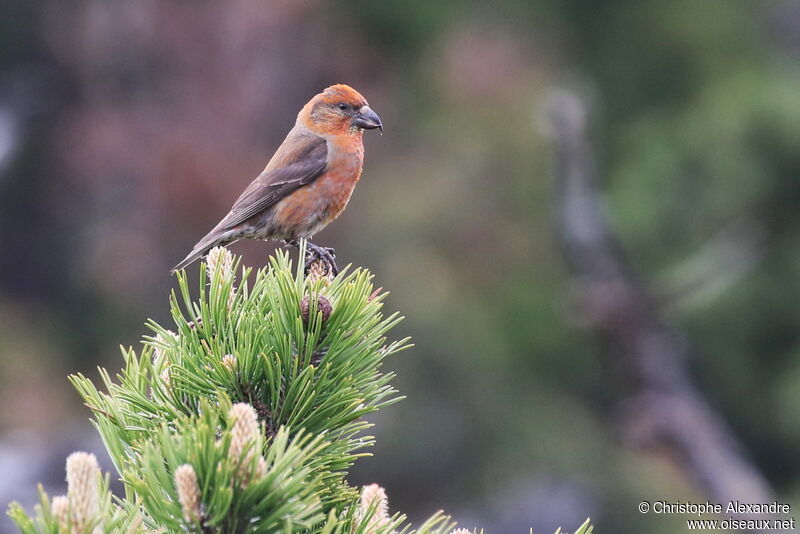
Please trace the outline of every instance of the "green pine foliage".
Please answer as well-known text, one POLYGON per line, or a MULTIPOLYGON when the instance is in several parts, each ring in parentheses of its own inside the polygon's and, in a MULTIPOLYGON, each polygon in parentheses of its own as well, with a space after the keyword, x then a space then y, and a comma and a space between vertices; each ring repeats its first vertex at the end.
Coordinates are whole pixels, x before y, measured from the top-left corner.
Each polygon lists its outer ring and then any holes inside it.
MULTIPOLYGON (((99 502, 97 520, 89 524, 84 531, 96 534, 106 534, 126 532, 135 533, 151 532, 142 528, 142 517, 131 508, 120 506, 115 502, 108 487, 109 477, 97 473, 100 483, 98 497, 99 502), (102 518, 102 526, 99 526, 100 518, 102 518)), ((35 506, 33 517, 29 517, 21 506, 15 502, 11 503, 8 514, 23 534, 64 534, 68 532, 78 534, 78 530, 63 527, 54 511, 51 501, 40 484, 38 490, 40 502, 35 506)))
MULTIPOLYGON (((100 369, 102 389, 82 374, 69 377, 93 414, 93 421, 124 484, 125 496, 113 498, 91 454, 76 459, 71 473, 68 460, 68 495, 50 500, 40 488, 40 502, 31 518, 16 502, 8 512, 24 534, 184 532, 210 533, 445 534, 455 527, 449 517, 439 513, 413 531, 401 514, 389 515, 383 490, 377 486, 362 493, 345 481, 349 467, 373 442, 363 417, 400 399, 390 383, 393 374, 380 371, 385 358, 410 346, 407 340, 387 341, 387 333, 402 317, 382 313, 384 294, 374 290, 369 273, 360 268, 330 280, 323 276, 304 276, 302 268, 293 269, 286 253, 278 252, 267 267, 255 272, 240 268, 240 259, 218 248, 202 266, 197 297, 193 298, 185 272, 178 273, 179 292, 171 294, 172 330, 151 321, 141 350, 123 349, 124 367, 113 380, 105 369, 100 369)), ((579 532, 589 534, 591 528, 584 524, 579 532)))

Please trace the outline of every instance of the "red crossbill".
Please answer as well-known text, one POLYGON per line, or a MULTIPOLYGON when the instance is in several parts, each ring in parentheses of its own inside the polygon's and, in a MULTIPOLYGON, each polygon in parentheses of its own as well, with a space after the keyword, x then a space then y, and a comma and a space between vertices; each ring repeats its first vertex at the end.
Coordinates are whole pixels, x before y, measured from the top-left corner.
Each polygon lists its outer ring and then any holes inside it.
MULTIPOLYGON (((175 266, 172 272, 183 268, 205 255, 212 247, 226 245, 244 238, 267 240, 281 240, 296 246, 300 238, 309 239, 335 219, 345 208, 362 172, 364 152, 362 137, 364 129, 383 129, 381 120, 360 93, 347 85, 339 84, 327 88, 312 98, 300 111, 294 126, 262 172, 244 191, 224 218, 203 238, 197 243, 187 257, 175 266)), ((318 259, 325 261, 335 274, 334 250, 309 243, 307 264, 318 259)))

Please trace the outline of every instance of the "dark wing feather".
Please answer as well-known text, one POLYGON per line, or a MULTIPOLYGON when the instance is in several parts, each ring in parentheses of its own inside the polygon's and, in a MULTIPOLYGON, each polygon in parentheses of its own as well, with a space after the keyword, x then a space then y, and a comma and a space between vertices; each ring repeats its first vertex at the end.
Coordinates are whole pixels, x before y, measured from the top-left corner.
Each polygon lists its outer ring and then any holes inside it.
POLYGON ((265 171, 248 186, 234 204, 230 212, 218 225, 217 229, 230 229, 269 208, 302 186, 310 184, 325 171, 327 164, 327 144, 324 138, 314 136, 305 149, 298 153, 294 159, 285 166, 265 171))
POLYGON ((290 133, 268 166, 244 191, 226 217, 193 248, 186 258, 173 268, 172 272, 185 267, 206 254, 212 247, 229 243, 231 239, 226 240, 225 233, 250 218, 268 209, 299 188, 309 184, 325 172, 327 165, 327 142, 319 136, 304 134, 294 135, 290 133))

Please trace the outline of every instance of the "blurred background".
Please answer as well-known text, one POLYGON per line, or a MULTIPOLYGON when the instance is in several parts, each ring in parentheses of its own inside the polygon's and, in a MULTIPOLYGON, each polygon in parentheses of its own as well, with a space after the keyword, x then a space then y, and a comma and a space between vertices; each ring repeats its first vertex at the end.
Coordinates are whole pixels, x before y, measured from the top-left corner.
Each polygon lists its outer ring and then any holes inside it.
MULTIPOLYGON (((176 284, 168 270, 216 223, 281 142, 303 103, 330 83, 345 82, 362 91, 387 127, 383 136, 367 132, 365 174, 343 216, 318 236, 318 243, 335 247, 341 262, 366 266, 391 294, 387 303, 408 317, 393 335, 411 335, 417 347, 388 361, 405 400, 374 417, 377 445, 349 477, 352 484, 378 482, 387 488, 392 508, 418 520, 443 507, 465 526, 483 526, 490 533, 572 530, 590 515, 601 532, 682 533, 682 517, 638 514, 637 503, 646 500, 705 501, 702 485, 664 456, 631 445, 619 428, 617 410, 627 387, 576 306, 578 287, 559 246, 553 140, 547 133, 545 106, 555 88, 572 87, 590 106, 591 138, 607 220, 662 318, 692 350, 687 366, 693 382, 742 444, 744 455, 771 485, 779 501, 800 506, 800 185, 800 1, 677 0, 662 2, 552 0, 487 2, 406 0, 180 2, 161 0, 67 2, 4 0, 0 17, 0 418, 0 505, 17 498, 30 507, 38 480, 53 494, 62 491, 64 457, 75 448, 102 450, 66 374, 122 366, 118 345, 138 345, 148 317, 168 325, 167 292, 176 284)), ((249 265, 263 265, 269 249, 261 243, 234 244, 249 265)), ((0 532, 14 532, 4 519, 0 532)))

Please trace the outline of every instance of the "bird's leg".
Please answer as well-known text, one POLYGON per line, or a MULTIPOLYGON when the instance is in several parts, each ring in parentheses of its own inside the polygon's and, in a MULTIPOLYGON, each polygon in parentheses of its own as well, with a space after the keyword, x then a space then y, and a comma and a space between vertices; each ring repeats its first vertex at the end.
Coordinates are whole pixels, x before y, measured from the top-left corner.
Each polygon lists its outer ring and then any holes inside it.
MULTIPOLYGON (((324 262, 327 266, 329 272, 335 276, 339 273, 335 261, 335 249, 330 247, 321 247, 314 244, 307 240, 306 243, 306 255, 304 268, 306 276, 309 272, 311 265, 318 261, 324 262)), ((284 240, 286 245, 300 248, 300 244, 298 240, 284 240)))

